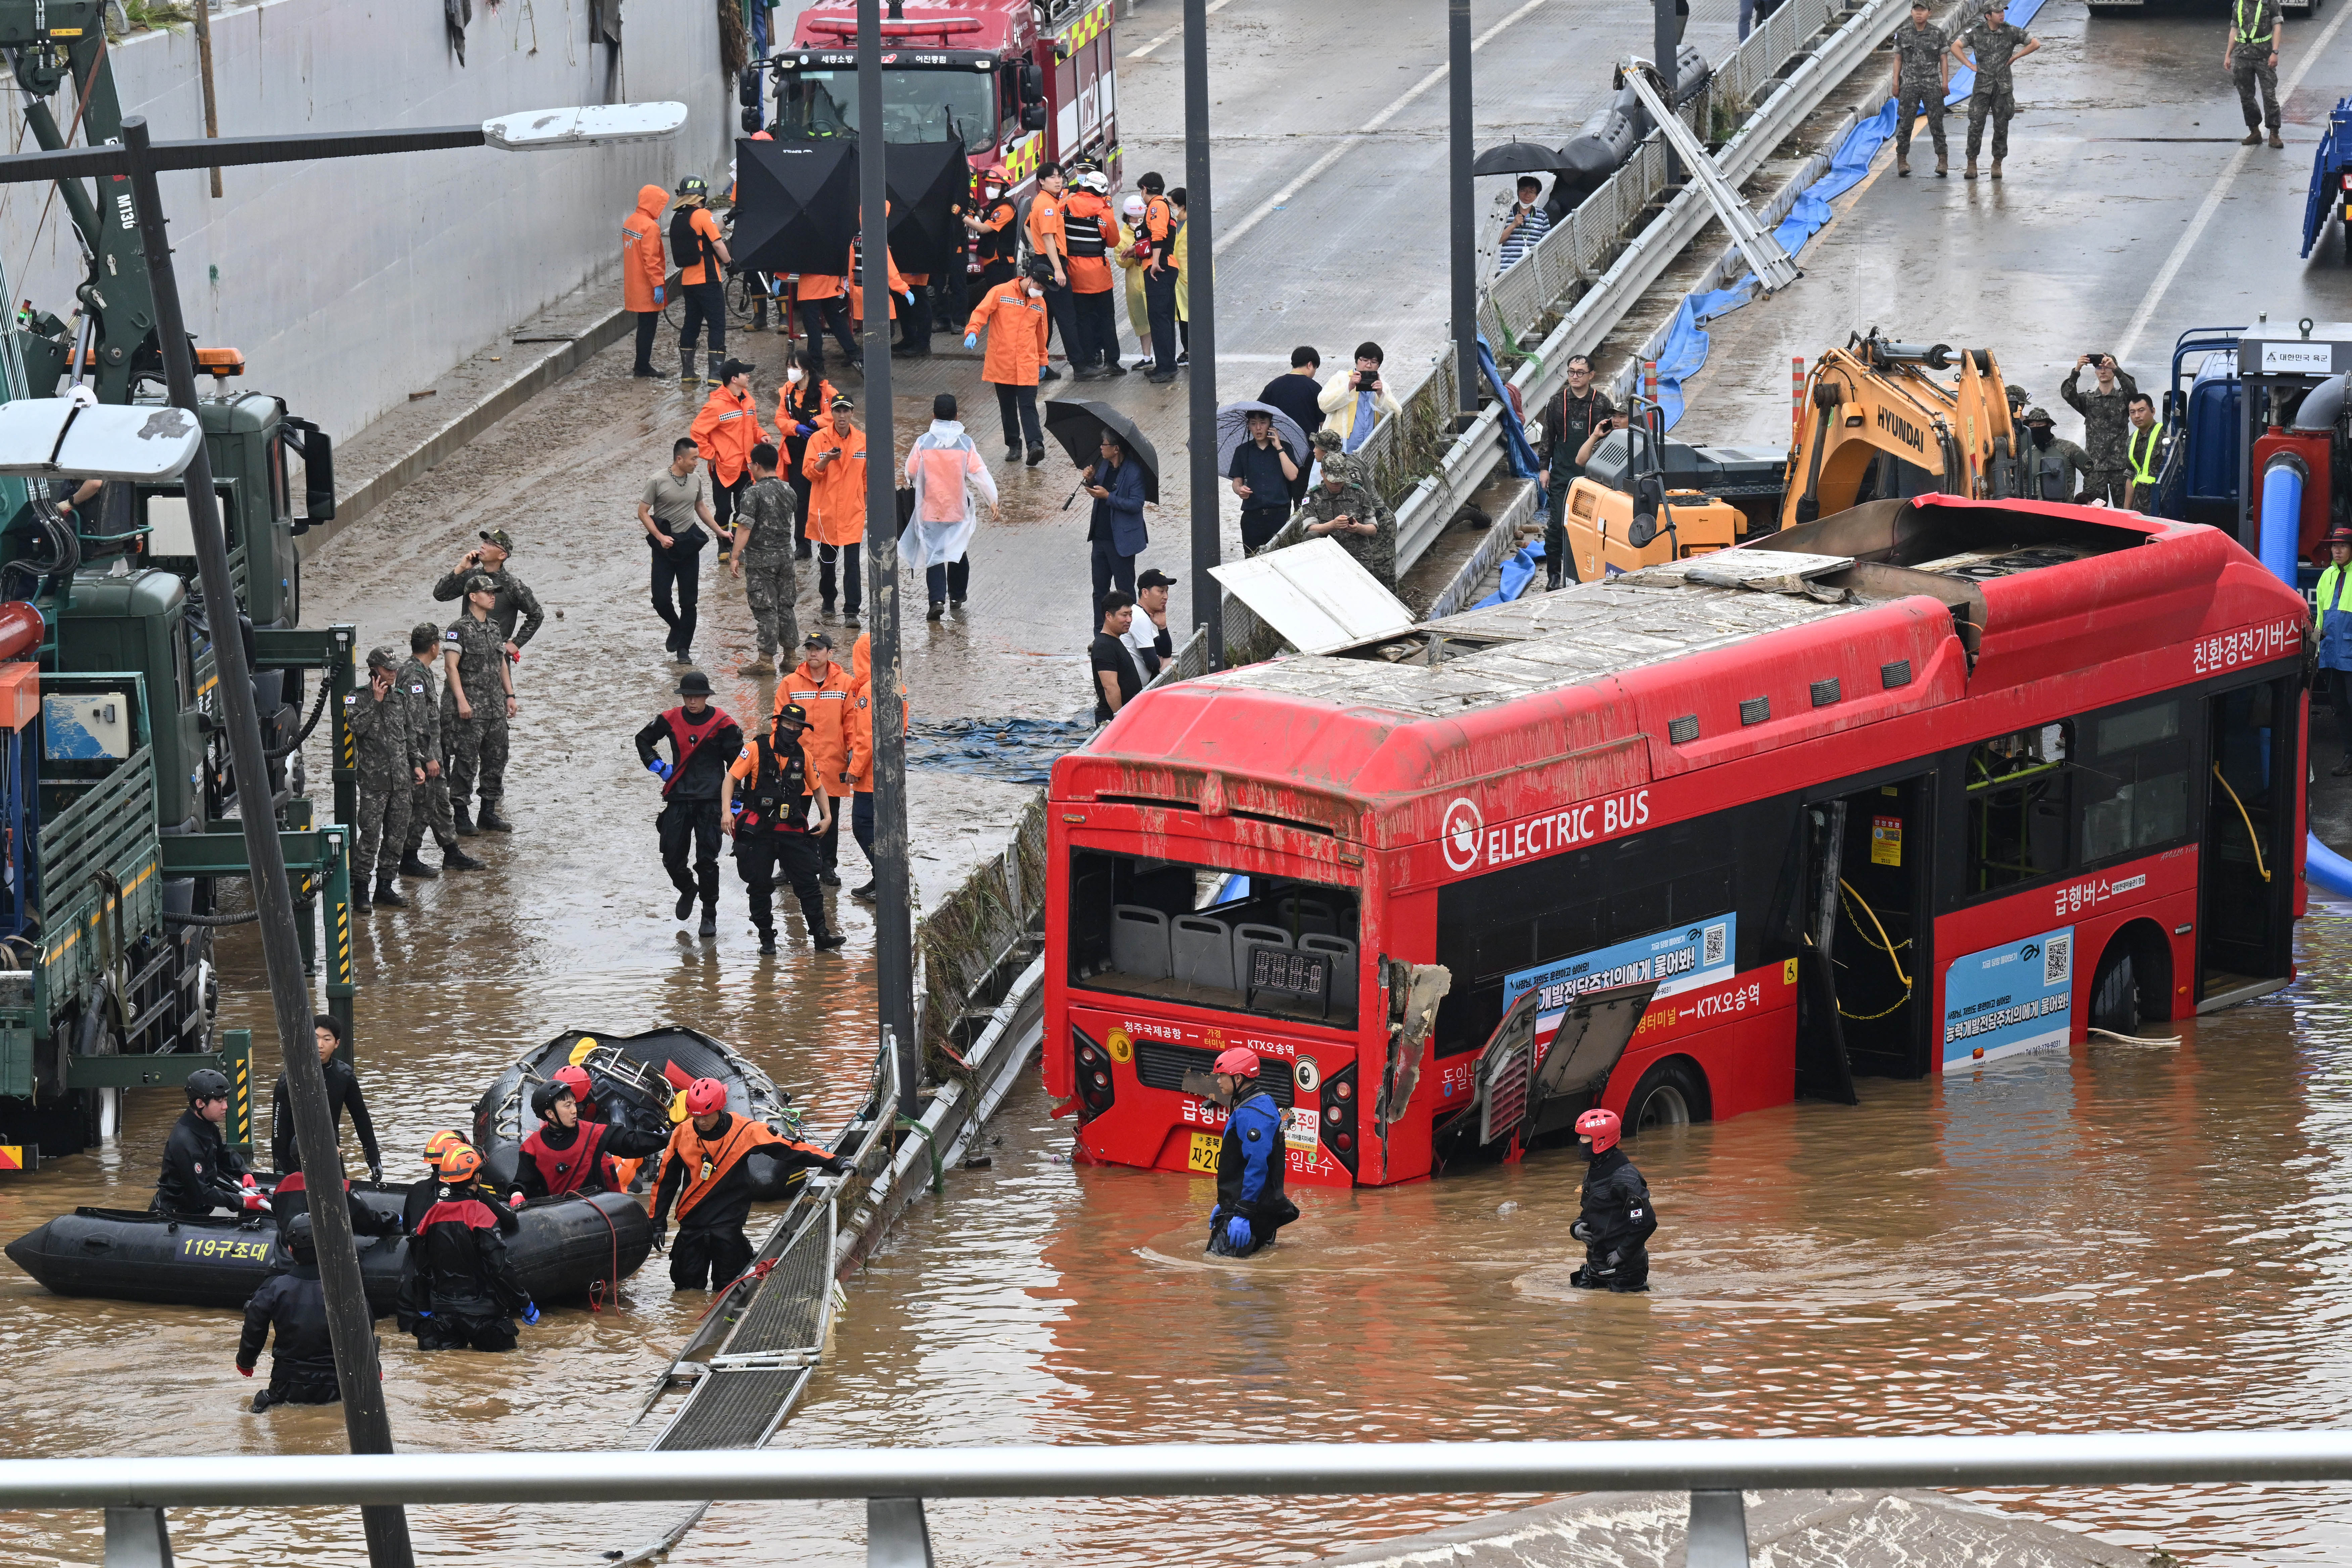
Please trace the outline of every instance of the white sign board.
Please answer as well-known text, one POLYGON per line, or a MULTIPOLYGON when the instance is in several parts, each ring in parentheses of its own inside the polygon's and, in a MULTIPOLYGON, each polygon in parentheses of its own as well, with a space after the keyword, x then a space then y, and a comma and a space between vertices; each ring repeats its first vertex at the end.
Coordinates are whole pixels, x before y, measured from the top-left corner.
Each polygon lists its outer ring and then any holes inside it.
POLYGON ((2262 345, 2262 371, 2268 372, 2329 374, 2333 370, 2333 345, 2326 342, 2299 342, 2284 343, 2266 342, 2262 345))
POLYGON ((570 107, 510 114, 483 121, 483 131, 488 144, 507 151, 535 151, 576 146, 663 140, 672 136, 688 122, 688 106, 672 100, 599 106, 570 107))
POLYGON ((1333 538, 1321 538, 1210 569, 1215 579, 1302 653, 1320 653, 1406 632, 1415 624, 1413 614, 1333 538))
POLYGON ((0 404, 0 475, 25 476, 68 476, 73 477, 156 482, 176 477, 191 462, 202 441, 196 416, 173 405, 100 405, 58 397, 21 399, 0 404))

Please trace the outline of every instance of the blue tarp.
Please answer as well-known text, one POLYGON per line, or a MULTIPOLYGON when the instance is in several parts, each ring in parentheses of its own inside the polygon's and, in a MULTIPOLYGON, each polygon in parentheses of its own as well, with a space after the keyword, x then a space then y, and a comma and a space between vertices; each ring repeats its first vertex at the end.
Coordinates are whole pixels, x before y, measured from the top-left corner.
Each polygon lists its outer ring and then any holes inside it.
POLYGON ((1478 337, 1478 357, 1482 373, 1499 403, 1501 432, 1506 455, 1514 477, 1534 479, 1540 471, 1539 459, 1526 436, 1523 422, 1512 405, 1509 391, 1496 363, 1490 345, 1482 331, 1478 337))
MULTIPOLYGON (((1971 68, 1958 68, 1949 80, 1947 107, 1962 103, 1972 92, 1976 73, 1971 68)), ((2044 0, 2012 0, 2004 12, 2005 19, 2012 26, 2023 26, 2032 21, 2042 5, 2044 0)))

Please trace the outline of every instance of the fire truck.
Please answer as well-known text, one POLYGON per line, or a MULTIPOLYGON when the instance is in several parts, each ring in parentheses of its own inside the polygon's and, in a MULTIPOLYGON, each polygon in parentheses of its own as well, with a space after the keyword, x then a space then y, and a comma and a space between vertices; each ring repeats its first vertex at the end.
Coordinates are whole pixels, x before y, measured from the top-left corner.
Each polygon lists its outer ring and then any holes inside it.
MULTIPOLYGON (((888 0, 882 23, 885 139, 890 142, 963 141, 975 173, 1000 162, 1011 174, 1016 197, 1026 197, 1044 162, 1094 161, 1116 188, 1122 183, 1116 112, 1114 0, 888 0)), ((764 130, 781 142, 856 135, 857 122, 856 0, 817 0, 800 14, 792 43, 763 64, 775 79, 774 114, 769 117, 757 87, 746 93, 745 133, 764 130)))

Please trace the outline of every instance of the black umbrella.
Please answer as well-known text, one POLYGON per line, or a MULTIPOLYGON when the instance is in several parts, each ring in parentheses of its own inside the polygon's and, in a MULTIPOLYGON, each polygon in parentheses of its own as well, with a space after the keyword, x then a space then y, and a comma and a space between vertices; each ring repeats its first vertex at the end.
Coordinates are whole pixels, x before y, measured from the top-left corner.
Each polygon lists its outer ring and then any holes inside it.
POLYGON ((1271 417, 1276 440, 1288 450, 1294 463, 1303 468, 1307 463, 1307 440, 1304 432, 1288 413, 1268 403, 1246 400, 1221 406, 1215 413, 1218 448, 1217 472, 1221 475, 1229 474, 1234 452, 1248 439, 1247 418, 1250 413, 1265 413, 1271 417))
POLYGON ((934 143, 889 143, 886 175, 890 204, 889 246, 904 268, 913 271, 939 271, 940 260, 961 246, 965 237, 959 214, 971 202, 971 168, 965 150, 961 141, 934 143))
POLYGON ((1471 172, 1479 176, 1509 174, 1526 172, 1549 173, 1559 166, 1559 153, 1553 148, 1526 141, 1515 141, 1477 152, 1471 172))
POLYGON ((1044 404, 1044 425, 1082 469, 1099 460, 1099 444, 1106 431, 1119 437, 1126 448, 1129 461, 1137 462, 1144 473, 1146 501, 1156 503, 1159 499, 1159 459, 1155 448, 1140 433, 1129 416, 1097 401, 1048 400, 1044 404))
POLYGON ((737 141, 737 193, 731 255, 736 265, 745 270, 837 275, 844 269, 857 225, 857 164, 854 141, 845 137, 810 141, 737 141))

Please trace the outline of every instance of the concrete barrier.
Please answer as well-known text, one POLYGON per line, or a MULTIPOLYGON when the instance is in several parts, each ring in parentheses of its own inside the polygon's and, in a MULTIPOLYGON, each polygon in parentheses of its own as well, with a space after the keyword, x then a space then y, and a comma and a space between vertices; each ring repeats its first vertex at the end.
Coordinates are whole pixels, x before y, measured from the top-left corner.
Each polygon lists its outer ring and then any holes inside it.
MULTIPOLYGON (((477 5, 462 67, 448 47, 440 6, 348 0, 271 0, 219 10, 211 19, 219 132, 226 136, 471 123, 508 110, 630 99, 675 99, 689 105, 688 127, 672 142, 528 155, 478 149, 226 170, 219 200, 203 171, 163 176, 189 325, 201 342, 241 348, 250 368, 243 384, 273 393, 341 439, 352 435, 466 358, 491 349, 509 329, 591 280, 618 277, 619 227, 641 185, 699 172, 718 183, 732 152, 733 90, 720 70, 715 10, 707 5, 629 5, 620 53, 588 39, 587 6, 508 0, 495 11, 477 5)), ((71 228, 48 188, 14 187, 0 206, 0 256, 14 296, 67 318, 83 273, 71 228)), ((158 141, 204 134, 195 37, 185 32, 134 34, 108 51, 125 116, 145 114, 158 141)), ((74 114, 70 88, 52 103, 62 122, 74 114)))

